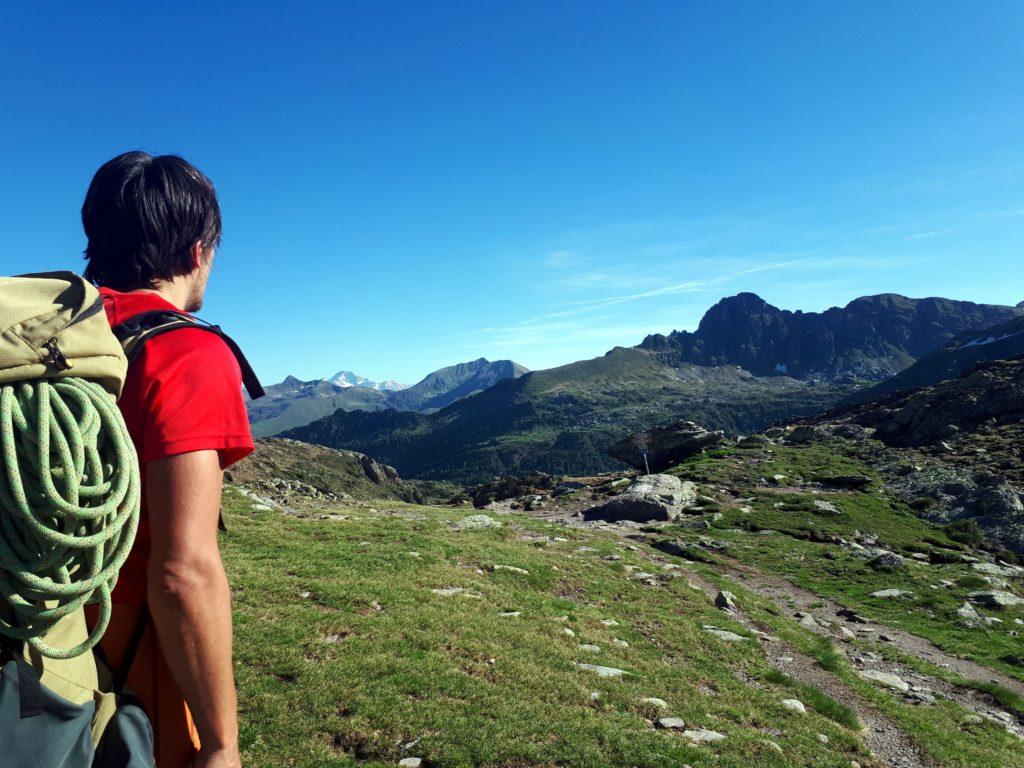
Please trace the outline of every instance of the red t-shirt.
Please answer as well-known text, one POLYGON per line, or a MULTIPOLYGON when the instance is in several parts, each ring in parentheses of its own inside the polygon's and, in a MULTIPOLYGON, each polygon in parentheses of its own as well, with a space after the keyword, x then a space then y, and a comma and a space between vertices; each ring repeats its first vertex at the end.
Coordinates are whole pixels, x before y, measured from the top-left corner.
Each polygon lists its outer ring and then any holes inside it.
MULTIPOLYGON (((222 469, 253 452, 254 446, 241 390, 241 372, 235 357, 222 339, 205 330, 185 328, 157 336, 147 342, 129 369, 118 405, 140 458, 143 480, 142 513, 136 542, 120 574, 113 595, 114 602, 142 603, 146 598, 146 578, 150 544, 149 524, 145 501, 145 464, 168 456, 202 450, 218 450, 222 469)), ((127 293, 101 288, 108 320, 114 326, 146 311, 176 308, 157 294, 145 292, 127 293)))

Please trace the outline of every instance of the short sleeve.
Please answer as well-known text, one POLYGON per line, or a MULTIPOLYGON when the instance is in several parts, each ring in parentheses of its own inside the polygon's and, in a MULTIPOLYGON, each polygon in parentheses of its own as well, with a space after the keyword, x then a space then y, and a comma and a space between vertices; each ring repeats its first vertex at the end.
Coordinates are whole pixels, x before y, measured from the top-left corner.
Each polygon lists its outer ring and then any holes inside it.
POLYGON ((144 464, 168 456, 204 450, 218 450, 222 469, 252 453, 254 446, 242 393, 240 368, 226 343, 212 332, 196 329, 180 329, 154 338, 147 342, 138 362, 142 365, 142 380, 148 383, 142 401, 143 409, 140 462, 144 464))

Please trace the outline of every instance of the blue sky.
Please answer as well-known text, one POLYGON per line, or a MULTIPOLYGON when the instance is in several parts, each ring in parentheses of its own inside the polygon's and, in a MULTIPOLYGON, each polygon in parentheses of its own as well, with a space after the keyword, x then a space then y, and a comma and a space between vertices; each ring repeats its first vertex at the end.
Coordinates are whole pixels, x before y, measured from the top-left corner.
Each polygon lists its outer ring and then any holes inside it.
POLYGON ((647 333, 694 327, 705 309, 723 296, 749 290, 786 309, 820 310, 868 293, 894 292, 1004 303, 1024 301, 1024 5, 1016 2, 631 2, 432 2, 164 4, 7 3, 0 20, 0 273, 81 267, 82 236, 78 213, 87 183, 100 163, 127 149, 180 153, 204 169, 219 188, 226 231, 203 315, 234 333, 266 381, 324 376, 344 367, 367 376, 413 382, 437 367, 482 356, 543 368, 601 354, 612 346, 637 344, 647 333))

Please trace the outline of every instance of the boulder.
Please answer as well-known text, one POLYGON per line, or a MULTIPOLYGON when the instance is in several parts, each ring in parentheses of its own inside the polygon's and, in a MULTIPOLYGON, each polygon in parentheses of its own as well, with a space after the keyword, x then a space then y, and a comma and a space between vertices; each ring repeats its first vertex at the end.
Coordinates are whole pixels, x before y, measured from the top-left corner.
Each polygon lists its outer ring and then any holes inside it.
POLYGON ((910 690, 910 685, 897 675, 877 670, 861 670, 857 674, 863 679, 878 683, 884 686, 905 694, 910 690))
POLYGON ((620 521, 625 520, 637 522, 664 521, 673 521, 688 507, 693 506, 696 499, 696 485, 690 481, 683 481, 673 475, 653 474, 640 476, 632 481, 623 492, 604 503, 584 511, 584 519, 591 520, 620 521))
POLYGON ((709 431, 691 421, 679 420, 666 427, 656 427, 641 433, 634 434, 615 443, 607 449, 608 455, 638 469, 646 471, 643 457, 640 452, 640 446, 645 444, 647 451, 647 461, 650 471, 657 472, 671 467, 689 457, 700 453, 723 442, 725 434, 721 431, 709 431))
POLYGON ((878 571, 893 572, 904 568, 906 564, 904 557, 892 552, 884 551, 868 561, 868 565, 878 571))
POLYGON ((969 593, 967 597, 970 602, 982 605, 989 608, 999 610, 1007 607, 1020 606, 1024 605, 1024 599, 1010 592, 998 590, 993 590, 989 591, 980 591, 969 593))

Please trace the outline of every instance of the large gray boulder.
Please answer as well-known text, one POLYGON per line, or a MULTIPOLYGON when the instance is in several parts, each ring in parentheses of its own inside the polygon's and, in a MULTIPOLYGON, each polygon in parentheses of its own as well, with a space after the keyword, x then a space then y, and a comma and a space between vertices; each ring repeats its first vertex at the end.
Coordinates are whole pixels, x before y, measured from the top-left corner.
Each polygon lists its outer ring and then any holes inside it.
POLYGON ((688 481, 683 481, 674 475, 653 474, 638 477, 629 484, 623 493, 613 497, 603 504, 590 508, 584 512, 585 519, 592 520, 648 522, 653 521, 673 521, 687 508, 695 504, 697 495, 695 483, 688 481))
POLYGON ((649 469, 656 472, 672 467, 687 458, 700 453, 723 442, 725 434, 721 431, 710 431, 691 421, 679 420, 668 426, 656 427, 641 433, 632 435, 611 445, 607 450, 610 456, 643 471, 647 470, 640 449, 641 445, 646 446, 649 469))

